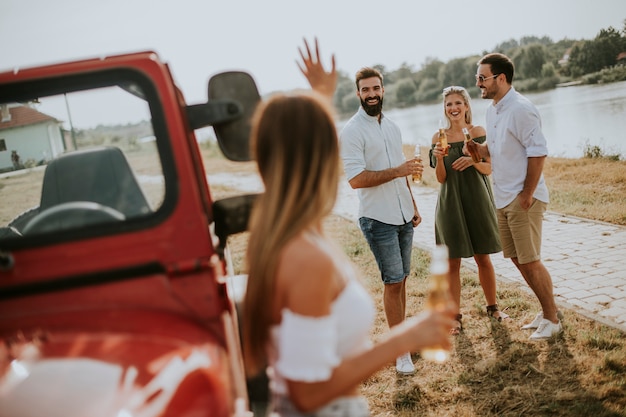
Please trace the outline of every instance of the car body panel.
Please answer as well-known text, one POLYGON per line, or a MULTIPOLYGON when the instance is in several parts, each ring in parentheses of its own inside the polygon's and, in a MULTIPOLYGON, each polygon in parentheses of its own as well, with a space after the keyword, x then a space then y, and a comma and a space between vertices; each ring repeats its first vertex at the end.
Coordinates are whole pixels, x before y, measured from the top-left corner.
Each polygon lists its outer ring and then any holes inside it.
MULTIPOLYGON (((240 413, 247 400, 234 301, 226 285, 225 271, 231 270, 214 230, 213 202, 194 130, 189 126, 184 98, 165 63, 152 50, 0 73, 0 103, 5 109, 28 108, 42 113, 46 101, 66 98, 67 115, 51 117, 59 123, 66 150, 37 166, 0 176, 0 197, 28 209, 4 225, 0 237, 0 416, 134 416, 228 416, 240 413), (74 103, 90 93, 108 93, 112 91, 146 109, 150 120, 145 138, 105 135, 96 140, 90 134, 103 131, 103 125, 82 129, 71 128, 70 101, 75 115, 91 109, 74 103), (99 192, 121 178, 136 179, 149 199, 151 208, 135 213, 122 213, 117 217, 84 224, 78 217, 101 206, 97 201, 99 192), (70 187, 86 187, 85 198, 71 197, 69 202, 56 201, 46 208, 51 181, 54 187, 66 187, 64 195, 81 194, 70 187), (15 194, 1 194, 21 181, 32 181, 36 189, 29 189, 31 208, 15 194), (53 175, 54 162, 74 158, 66 173, 53 175), (110 154, 121 151, 121 165, 107 163, 110 154), (51 224, 54 215, 61 219, 56 226, 38 229, 38 222, 51 224), (151 176, 157 178, 159 195, 151 195, 151 176), (119 174, 128 164, 129 176, 119 174), (92 179, 104 172, 104 178, 92 179)), ((4 129, 6 138, 17 137, 14 130, 4 129)), ((12 138, 11 147, 25 144, 12 138)))

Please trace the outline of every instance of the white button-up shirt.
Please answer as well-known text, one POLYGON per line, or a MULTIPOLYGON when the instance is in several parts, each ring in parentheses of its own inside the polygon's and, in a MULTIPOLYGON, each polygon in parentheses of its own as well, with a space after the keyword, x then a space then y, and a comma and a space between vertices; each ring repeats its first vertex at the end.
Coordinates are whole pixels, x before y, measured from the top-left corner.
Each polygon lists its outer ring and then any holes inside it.
MULTIPOLYGON (((527 158, 547 156, 548 152, 546 140, 541 129, 541 119, 538 111, 534 104, 512 87, 507 93, 496 105, 492 104, 487 108, 486 117, 486 123, 487 141, 492 163, 492 180, 496 208, 504 208, 515 199, 523 189, 527 173, 528 162, 527 158)), ((535 191, 533 197, 545 203, 549 203, 549 193, 542 174, 535 191)))
MULTIPOLYGON (((382 114, 380 124, 376 117, 369 116, 361 106, 358 111, 346 124, 340 133, 341 152, 345 173, 348 181, 364 171, 380 171, 399 166, 406 160, 402 150, 402 139, 400 130, 395 123, 382 114)), ((396 225, 401 225, 410 221, 414 212, 412 198, 407 184, 406 177, 400 177, 386 183, 377 186, 356 189, 359 199, 359 217, 371 218, 387 224, 396 225)))

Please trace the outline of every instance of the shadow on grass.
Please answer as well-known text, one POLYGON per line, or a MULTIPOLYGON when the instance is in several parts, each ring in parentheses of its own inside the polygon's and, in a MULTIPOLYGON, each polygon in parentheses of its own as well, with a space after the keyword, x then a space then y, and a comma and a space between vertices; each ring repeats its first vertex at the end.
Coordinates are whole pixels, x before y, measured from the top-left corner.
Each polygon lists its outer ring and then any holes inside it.
POLYGON ((599 398, 586 390, 583 382, 586 372, 585 363, 577 363, 568 348, 567 339, 563 334, 548 340, 538 342, 514 340, 507 326, 511 326, 511 322, 500 323, 491 319, 491 335, 495 356, 484 358, 477 354, 471 339, 462 334, 456 339, 456 351, 463 369, 458 378, 458 384, 467 389, 469 396, 473 398, 472 405, 475 416, 556 416, 581 417, 585 416, 604 417, 617 417, 626 415, 606 408, 602 402, 607 398, 599 398))

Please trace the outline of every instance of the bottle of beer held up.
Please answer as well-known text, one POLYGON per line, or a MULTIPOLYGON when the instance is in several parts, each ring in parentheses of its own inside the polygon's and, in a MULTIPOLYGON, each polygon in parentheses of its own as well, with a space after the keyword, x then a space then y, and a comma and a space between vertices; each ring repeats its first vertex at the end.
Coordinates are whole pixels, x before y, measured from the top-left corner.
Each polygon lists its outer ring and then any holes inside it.
POLYGON ((481 162, 482 158, 481 158, 477 148, 477 143, 472 140, 469 132, 467 128, 463 128, 462 130, 465 137, 465 141, 466 147, 471 156, 474 163, 476 163, 481 162))
MULTIPOLYGON (((415 145, 414 157, 420 160, 421 162, 421 148, 419 144, 415 145)), ((417 184, 421 183, 422 181, 422 175, 421 173, 419 174, 413 174, 412 177, 412 181, 417 184)))
MULTIPOLYGON (((447 308, 450 300, 448 277, 449 266, 448 263, 448 248, 444 245, 436 245, 432 252, 429 283, 429 293, 426 302, 426 309, 433 310, 443 310, 447 308)), ((450 352, 440 346, 434 346, 423 349, 420 353, 425 360, 441 363, 445 362, 450 357, 450 352)))
POLYGON ((443 155, 446 156, 450 153, 449 152, 447 136, 442 120, 439 120, 439 128, 438 139, 442 148, 443 148, 443 155))

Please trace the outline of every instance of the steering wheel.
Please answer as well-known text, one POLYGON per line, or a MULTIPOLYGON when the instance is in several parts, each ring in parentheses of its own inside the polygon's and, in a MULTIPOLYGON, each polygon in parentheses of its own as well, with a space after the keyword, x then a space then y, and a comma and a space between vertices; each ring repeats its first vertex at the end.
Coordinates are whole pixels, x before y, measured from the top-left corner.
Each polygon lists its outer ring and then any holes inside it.
POLYGON ((78 228, 101 223, 108 223, 122 221, 126 220, 124 214, 110 207, 105 206, 98 203, 86 201, 75 201, 63 203, 49 207, 36 215, 26 224, 22 231, 22 235, 29 235, 47 232, 65 230, 78 228))

